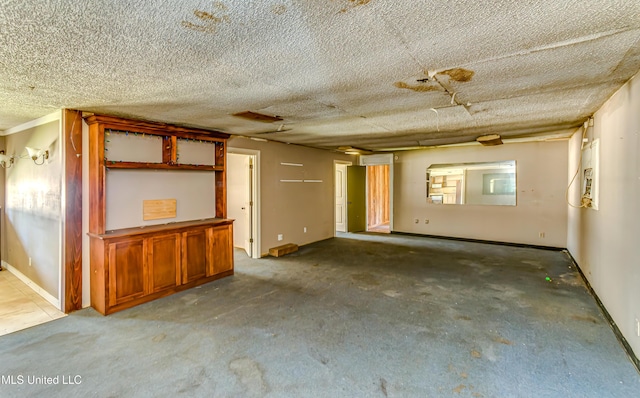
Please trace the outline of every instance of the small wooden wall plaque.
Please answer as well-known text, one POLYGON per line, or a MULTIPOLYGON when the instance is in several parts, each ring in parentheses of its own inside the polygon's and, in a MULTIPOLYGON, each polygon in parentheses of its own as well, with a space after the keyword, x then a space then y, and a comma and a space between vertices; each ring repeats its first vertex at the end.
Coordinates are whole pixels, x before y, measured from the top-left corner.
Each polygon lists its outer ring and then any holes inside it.
POLYGON ((143 200, 143 221, 170 218, 175 218, 177 214, 176 210, 177 206, 177 199, 163 199, 161 200, 143 200))

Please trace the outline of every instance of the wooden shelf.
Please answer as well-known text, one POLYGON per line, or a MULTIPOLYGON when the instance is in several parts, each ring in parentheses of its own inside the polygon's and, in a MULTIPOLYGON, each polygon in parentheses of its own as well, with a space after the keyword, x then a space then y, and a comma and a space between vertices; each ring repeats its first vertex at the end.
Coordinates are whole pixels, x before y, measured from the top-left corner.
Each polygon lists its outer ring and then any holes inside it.
POLYGON ((223 171, 226 169, 222 166, 204 165, 180 164, 154 163, 126 162, 105 160, 105 167, 108 169, 144 169, 167 170, 182 170, 205 171, 223 171))
POLYGON ((143 121, 128 120, 108 116, 92 115, 85 118, 89 128, 89 221, 91 281, 91 306, 104 315, 117 311, 227 276, 233 275, 233 220, 226 219, 226 150, 228 134, 143 121), (215 198, 215 218, 179 222, 106 231, 106 194, 109 189, 106 176, 109 169, 134 170, 188 170, 214 172, 212 182, 215 198), (121 132, 163 137, 161 151, 156 158, 162 159, 161 163, 152 163, 110 160, 105 157, 105 134, 121 132), (180 139, 212 142, 212 158, 215 165, 178 164, 177 148, 180 139))
POLYGON ((209 218, 211 219, 207 219, 179 222, 175 222, 163 224, 152 225, 114 230, 107 231, 102 234, 89 233, 88 235, 93 238, 104 239, 125 237, 146 234, 170 231, 177 232, 182 232, 181 229, 188 229, 203 226, 212 226, 227 225, 231 224, 234 220, 228 219, 209 218))

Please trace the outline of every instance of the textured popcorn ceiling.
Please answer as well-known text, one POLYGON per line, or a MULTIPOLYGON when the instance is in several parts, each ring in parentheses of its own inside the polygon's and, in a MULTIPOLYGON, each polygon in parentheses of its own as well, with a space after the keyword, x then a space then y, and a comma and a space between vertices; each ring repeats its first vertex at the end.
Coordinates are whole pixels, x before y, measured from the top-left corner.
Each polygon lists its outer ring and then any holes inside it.
POLYGON ((526 2, 519 0, 479 1, 285 0, 247 1, 149 0, 127 1, 68 0, 34 1, 0 0, 0 130, 4 130, 63 108, 68 108, 208 128, 230 133, 327 148, 349 145, 374 150, 474 141, 478 135, 496 133, 508 138, 535 136, 573 129, 583 123, 609 96, 640 69, 640 1, 550 0, 526 2), (282 117, 282 121, 268 123, 232 116, 244 110, 282 117))

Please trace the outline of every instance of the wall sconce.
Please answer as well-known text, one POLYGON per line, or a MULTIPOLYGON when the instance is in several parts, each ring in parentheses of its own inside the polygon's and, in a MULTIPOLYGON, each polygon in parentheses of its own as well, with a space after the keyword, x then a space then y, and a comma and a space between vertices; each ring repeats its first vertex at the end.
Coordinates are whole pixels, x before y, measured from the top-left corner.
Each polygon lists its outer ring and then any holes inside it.
POLYGON ((14 162, 14 157, 12 156, 10 157, 5 154, 4 151, 0 151, 0 166, 4 168, 11 168, 14 162))
POLYGON ((25 147, 29 157, 33 160, 36 165, 42 165, 49 157, 49 151, 30 147, 25 147), (41 156, 42 159, 39 163, 38 160, 41 156))

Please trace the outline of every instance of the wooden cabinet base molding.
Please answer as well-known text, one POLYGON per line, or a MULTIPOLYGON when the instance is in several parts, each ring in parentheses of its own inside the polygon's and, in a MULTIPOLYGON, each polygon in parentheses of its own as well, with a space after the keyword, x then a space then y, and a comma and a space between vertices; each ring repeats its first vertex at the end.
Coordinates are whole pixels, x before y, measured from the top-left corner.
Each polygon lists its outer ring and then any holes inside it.
POLYGON ((91 242, 91 303, 96 310, 105 315, 228 276, 233 275, 233 241, 232 220, 218 218, 110 231, 103 234, 89 234, 91 242))

